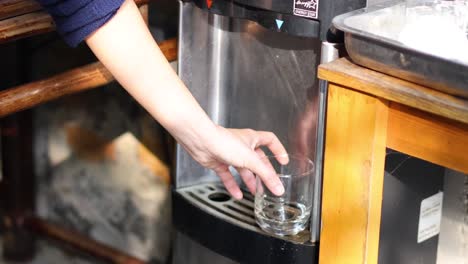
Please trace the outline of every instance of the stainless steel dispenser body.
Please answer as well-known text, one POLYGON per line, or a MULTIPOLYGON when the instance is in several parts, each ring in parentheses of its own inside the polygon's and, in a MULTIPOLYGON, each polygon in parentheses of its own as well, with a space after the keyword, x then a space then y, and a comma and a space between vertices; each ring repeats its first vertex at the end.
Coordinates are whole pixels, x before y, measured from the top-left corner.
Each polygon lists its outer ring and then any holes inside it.
MULTIPOLYGON (((328 44, 322 47, 321 36, 327 35, 319 21, 280 12, 284 2, 274 0, 281 5, 271 6, 272 13, 265 9, 268 1, 215 1, 196 0, 180 2, 179 49, 179 75, 201 105, 215 123, 230 128, 249 128, 274 132, 285 146, 289 153, 307 156, 316 163, 316 173, 314 181, 314 202, 309 229, 294 237, 274 237, 266 234, 257 227, 253 218, 253 199, 246 194, 246 201, 230 201, 220 196, 210 201, 211 194, 218 194, 220 181, 213 171, 205 169, 195 162, 181 146, 177 145, 173 196, 174 224, 176 228, 176 239, 174 249, 174 263, 237 263, 286 263, 313 263, 317 258, 320 221, 321 173, 326 92, 324 84, 319 85, 316 73, 321 59, 321 49, 326 46, 324 56, 336 56, 328 44), (245 12, 233 9, 244 8, 244 4, 252 4, 253 8, 247 8, 245 12), (239 241, 245 245, 229 244, 231 240, 239 241), (243 19, 242 16, 255 20, 243 19)), ((322 19, 331 22, 332 3, 323 6, 322 19)), ((328 29, 327 21, 323 26, 328 29)))
MULTIPOLYGON (((315 160, 316 156, 318 100, 318 85, 316 71, 320 58, 321 41, 317 38, 297 37, 269 30, 251 21, 212 14, 197 7, 191 2, 180 2, 179 63, 178 69, 179 75, 212 120, 222 126, 233 128, 248 128, 271 131, 276 134, 289 152, 305 155, 315 160)), ((195 162, 179 144, 176 151, 175 190, 191 186, 198 186, 204 183, 220 182, 219 178, 212 171, 205 169, 195 162)), ((205 249, 180 232, 177 232, 174 255, 174 263, 187 263, 189 257, 192 263, 202 263, 203 256, 219 263, 231 263, 231 260, 205 249)), ((309 231, 305 231, 301 241, 309 243, 311 239, 309 231)), ((312 219, 310 223, 316 223, 317 219, 312 219)))
MULTIPOLYGON (((180 18, 179 75, 214 122, 225 127, 238 128, 249 128, 274 132, 285 146, 289 152, 304 154, 315 160, 315 148, 317 109, 317 87, 316 68, 320 59, 320 39, 295 37, 268 30, 251 21, 211 14, 196 7, 191 3, 181 2, 180 18)), ((178 145, 177 150, 175 188, 219 180, 213 172, 202 168, 178 145)))

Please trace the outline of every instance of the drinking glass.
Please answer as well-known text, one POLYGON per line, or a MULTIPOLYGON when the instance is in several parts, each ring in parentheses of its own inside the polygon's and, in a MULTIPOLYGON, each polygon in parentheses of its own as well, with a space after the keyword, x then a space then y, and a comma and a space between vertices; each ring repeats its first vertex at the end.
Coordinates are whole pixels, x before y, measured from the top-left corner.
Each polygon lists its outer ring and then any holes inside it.
POLYGON ((277 160, 278 156, 267 156, 262 159, 268 166, 272 166, 276 172, 284 187, 285 191, 283 195, 277 196, 270 192, 258 176, 256 180, 255 209, 255 217, 258 224, 264 231, 278 235, 294 235, 305 229, 309 221, 313 199, 313 192, 314 164, 309 158, 299 156, 289 155, 289 163, 285 165, 280 164, 277 160))

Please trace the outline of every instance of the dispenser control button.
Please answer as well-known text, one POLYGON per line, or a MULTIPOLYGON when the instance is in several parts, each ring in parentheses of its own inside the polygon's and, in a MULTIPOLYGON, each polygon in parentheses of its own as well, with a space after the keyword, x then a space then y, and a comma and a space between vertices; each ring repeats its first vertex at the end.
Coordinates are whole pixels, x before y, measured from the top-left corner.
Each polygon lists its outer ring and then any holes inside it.
POLYGON ((276 18, 276 23, 278 30, 280 30, 284 22, 283 20, 277 19, 276 18))

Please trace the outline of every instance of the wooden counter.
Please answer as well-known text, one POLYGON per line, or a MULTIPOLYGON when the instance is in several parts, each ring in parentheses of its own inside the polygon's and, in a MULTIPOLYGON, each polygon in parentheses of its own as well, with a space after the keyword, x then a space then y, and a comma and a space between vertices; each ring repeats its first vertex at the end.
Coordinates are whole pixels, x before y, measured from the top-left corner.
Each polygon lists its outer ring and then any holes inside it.
POLYGON ((405 81, 355 65, 347 57, 319 66, 318 75, 320 79, 328 81, 328 90, 322 207, 322 231, 320 241, 320 263, 330 264, 345 263, 377 263, 378 257, 380 225, 385 157, 387 147, 439 165, 468 174, 468 100, 457 98, 429 88, 405 81))

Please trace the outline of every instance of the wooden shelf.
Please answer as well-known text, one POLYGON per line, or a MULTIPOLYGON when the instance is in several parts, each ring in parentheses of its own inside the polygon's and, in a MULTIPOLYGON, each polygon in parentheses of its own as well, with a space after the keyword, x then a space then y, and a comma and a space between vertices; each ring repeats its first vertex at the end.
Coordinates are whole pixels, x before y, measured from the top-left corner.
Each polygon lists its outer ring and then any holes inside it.
POLYGON ((329 63, 320 65, 318 75, 319 79, 332 80, 336 84, 351 88, 365 93, 374 95, 387 100, 416 108, 417 109, 465 123, 468 123, 468 100, 454 96, 403 80, 399 79, 356 65, 348 58, 343 58, 329 63))

